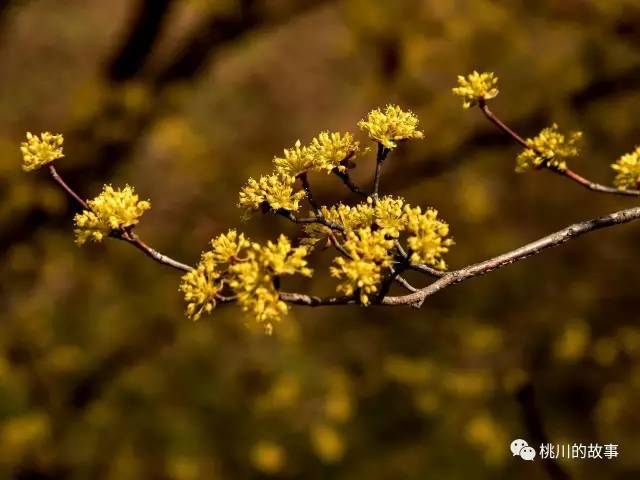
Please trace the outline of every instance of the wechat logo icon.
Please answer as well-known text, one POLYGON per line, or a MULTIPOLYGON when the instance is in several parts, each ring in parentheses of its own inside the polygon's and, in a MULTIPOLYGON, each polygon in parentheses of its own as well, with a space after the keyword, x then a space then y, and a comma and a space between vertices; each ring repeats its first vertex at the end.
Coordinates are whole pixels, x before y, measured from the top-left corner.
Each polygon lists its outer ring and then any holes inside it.
POLYGON ((535 449, 529 446, 525 440, 521 439, 516 439, 511 442, 510 447, 513 456, 520 456, 523 460, 528 461, 534 460, 536 453, 535 449))

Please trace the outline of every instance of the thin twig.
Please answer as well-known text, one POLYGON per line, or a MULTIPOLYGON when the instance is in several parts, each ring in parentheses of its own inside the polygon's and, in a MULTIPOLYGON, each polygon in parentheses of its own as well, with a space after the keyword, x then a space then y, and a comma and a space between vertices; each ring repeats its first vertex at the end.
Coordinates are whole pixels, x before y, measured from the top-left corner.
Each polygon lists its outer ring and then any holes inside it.
MULTIPOLYGON (((146 244, 130 228, 123 230, 115 230, 111 232, 111 237, 128 242, 143 252, 148 256, 157 262, 171 267, 175 269, 187 272, 194 269, 190 266, 179 262, 157 251, 146 244)), ((65 191, 68 194, 86 210, 91 210, 87 203, 65 182, 52 165, 49 165, 49 170, 53 178, 65 191)))
POLYGON ((349 259, 353 258, 351 256, 342 245, 338 240, 335 235, 331 232, 328 237, 334 247, 345 257, 349 259))
MULTIPOLYGON (((396 265, 390 269, 390 273, 383 281, 379 288, 379 292, 376 296, 375 303, 379 303, 388 293, 393 283, 402 272, 406 270, 409 266, 409 258, 406 256, 402 256, 400 262, 396 265)), ((415 292, 418 290, 414 290, 414 294, 415 292)))
MULTIPOLYGON (((619 195, 628 196, 640 196, 640 190, 625 189, 621 189, 600 184, 589 180, 568 168, 561 170, 554 168, 548 168, 550 171, 563 176, 588 189, 595 192, 619 195)), ((508 126, 491 111, 485 101, 481 100, 479 105, 481 110, 488 119, 501 130, 512 138, 513 140, 526 149, 532 149, 523 138, 508 126)), ((544 157, 541 152, 536 151, 537 154, 544 157)))
POLYGON ((482 111, 489 120, 501 130, 507 134, 524 148, 529 149, 530 147, 527 143, 525 139, 523 138, 508 126, 493 113, 489 108, 485 101, 481 99, 480 102, 480 107, 482 111))
POLYGON ((412 270, 419 271, 417 272, 425 273, 435 278, 440 278, 446 275, 449 272, 445 271, 439 270, 424 264, 412 264, 408 267, 412 270))
POLYGON ((352 296, 328 297, 322 297, 290 292, 280 292, 279 296, 281 300, 287 303, 295 305, 315 307, 320 306, 326 306, 341 305, 354 304, 358 303, 356 297, 352 296))
POLYGON ((194 269, 190 266, 177 261, 157 251, 145 243, 132 231, 126 231, 119 237, 115 236, 131 244, 143 252, 147 256, 160 263, 182 271, 188 272, 194 269))
POLYGON ((323 217, 309 217, 303 218, 297 217, 289 210, 283 209, 273 210, 274 214, 281 216, 296 224, 319 224, 340 232, 344 232, 344 227, 338 223, 334 222, 328 220, 323 217))
MULTIPOLYGON (((424 264, 414 264, 410 263, 408 267, 410 269, 424 273, 436 278, 439 278, 443 276, 448 272, 439 270, 424 264)), ((409 253, 405 251, 400 242, 396 239, 395 245, 401 256, 407 259, 411 259, 409 253)))
POLYGON ((379 194, 379 188, 380 180, 382 172, 382 166, 384 162, 390 151, 389 149, 384 147, 381 143, 378 143, 378 148, 376 158, 376 167, 374 180, 373 187, 372 197, 375 203, 377 201, 379 194))
POLYGON ((398 275, 395 280, 395 281, 401 285, 406 289, 411 292, 415 292, 419 290, 408 282, 403 276, 399 275, 398 275))
POLYGON ((625 196, 636 196, 640 195, 640 191, 631 189, 620 189, 613 187, 607 186, 593 182, 585 178, 568 168, 558 173, 560 173, 571 180, 588 189, 595 192, 613 194, 625 196))
POLYGON ((410 253, 405 250, 399 240, 397 238, 394 243, 400 258, 400 262, 394 267, 392 267, 389 276, 384 281, 381 286, 378 294, 376 298, 377 302, 381 301, 388 293, 391 287, 391 285, 394 281, 400 284, 406 288, 411 292, 416 292, 419 290, 414 287, 405 279, 400 275, 407 269, 411 268, 410 253))
POLYGON ((369 196, 369 192, 364 191, 354 184, 348 172, 342 172, 335 168, 331 171, 339 178, 340 178, 347 188, 354 193, 365 197, 369 196))
POLYGON ((344 184, 352 192, 365 197, 369 196, 369 193, 361 189, 352 181, 349 173, 349 169, 353 166, 350 161, 357 152, 353 150, 346 155, 344 159, 340 161, 340 166, 332 169, 332 173, 336 175, 344 184))
POLYGON ((312 192, 310 184, 308 178, 307 172, 300 173, 298 176, 301 182, 307 198, 309 204, 314 212, 318 217, 322 217, 321 210, 317 203, 315 201, 312 192))
POLYGON ((83 209, 89 210, 88 204, 80 196, 76 194, 74 190, 70 188, 68 184, 64 181, 58 173, 53 164, 49 164, 49 169, 50 173, 53 178, 65 191, 68 194, 77 202, 81 205, 83 209))

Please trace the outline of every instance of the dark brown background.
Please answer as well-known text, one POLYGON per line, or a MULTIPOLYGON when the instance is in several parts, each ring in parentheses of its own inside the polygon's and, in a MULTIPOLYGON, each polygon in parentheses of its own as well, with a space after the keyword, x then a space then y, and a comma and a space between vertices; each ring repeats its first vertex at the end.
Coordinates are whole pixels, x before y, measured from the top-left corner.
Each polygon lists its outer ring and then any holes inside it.
MULTIPOLYGON (((370 109, 393 101, 418 113, 427 140, 406 143, 390 156, 381 188, 417 204, 435 206, 449 222, 457 244, 447 259, 453 268, 506 251, 573 222, 633 205, 634 199, 598 196, 547 172, 512 173, 518 149, 474 111, 464 111, 450 92, 457 74, 476 69, 495 71, 502 83, 492 108, 528 136, 552 122, 585 132, 585 153, 572 167, 606 184, 612 180, 609 164, 639 143, 640 61, 640 8, 636 0, 507 0, 367 0, 325 1, 251 0, 0 0, 0 478, 140 479, 283 478, 443 479, 548 478, 540 461, 526 463, 511 456, 507 445, 518 436, 535 443, 540 427, 553 442, 619 443, 620 457, 614 461, 561 461, 561 468, 574 478, 637 479, 639 472, 640 335, 637 294, 640 229, 635 223, 599 232, 431 297, 421 309, 295 309, 271 338, 247 328, 238 308, 226 307, 194 325, 183 317, 176 273, 151 262, 125 243, 112 241, 80 248, 73 245, 71 218, 74 208, 43 172, 22 174, 18 146, 26 130, 64 132, 66 158, 57 163, 62 173, 87 198, 99 193, 102 183, 131 184, 154 204, 137 231, 156 248, 184 261, 195 262, 211 237, 235 225, 263 241, 294 229, 272 218, 256 218, 241 224, 236 194, 247 177, 269 171, 271 158, 299 138, 305 142, 322 129, 357 131, 354 124, 370 109)), ((354 200, 333 178, 313 177, 321 201, 354 200)), ((330 293, 335 285, 321 264, 313 281, 294 285, 309 291, 330 293)), ((355 170, 358 182, 370 182, 372 162, 368 157, 355 170)))

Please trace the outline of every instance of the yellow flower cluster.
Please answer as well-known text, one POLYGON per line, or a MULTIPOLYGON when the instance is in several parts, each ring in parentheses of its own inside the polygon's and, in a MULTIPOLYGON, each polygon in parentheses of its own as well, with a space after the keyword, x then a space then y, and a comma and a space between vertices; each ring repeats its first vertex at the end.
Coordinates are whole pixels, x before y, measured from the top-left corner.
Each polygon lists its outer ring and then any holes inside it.
MULTIPOLYGON (((342 162, 351 158, 359 151, 359 144, 350 133, 330 132, 325 131, 316 136, 308 145, 303 145, 298 139, 292 148, 285 149, 282 157, 274 157, 275 172, 257 179, 250 178, 240 192, 238 206, 250 212, 260 211, 264 212, 282 210, 294 212, 299 210, 301 201, 305 196, 305 191, 294 189, 297 176, 312 171, 320 171, 330 173, 336 171, 343 172, 349 167, 342 162)), ((383 110, 379 109, 371 111, 366 118, 357 123, 359 127, 368 132, 369 137, 377 141, 388 149, 395 149, 397 141, 413 138, 423 138, 423 133, 417 129, 418 119, 413 113, 403 111, 399 106, 389 105, 383 110)))
MULTIPOLYGON (((374 222, 374 210, 372 207, 371 198, 367 198, 367 203, 361 203, 354 206, 351 206, 340 203, 331 207, 321 206, 320 213, 325 220, 341 225, 345 232, 352 231, 361 228, 367 228, 372 226, 374 222)), ((311 245, 315 245, 321 240, 325 240, 332 235, 344 236, 338 232, 335 232, 330 228, 320 224, 310 224, 303 227, 307 237, 302 240, 303 244, 311 245)))
MULTIPOLYGON (((368 197, 366 202, 351 206, 340 203, 331 207, 321 206, 321 215, 327 220, 341 225, 345 231, 352 231, 362 228, 368 228, 373 227, 385 229, 386 234, 395 238, 399 237, 399 232, 404 229, 405 222, 403 216, 404 201, 401 197, 384 196, 374 204, 372 197, 368 197)), ((308 236, 303 242, 313 245, 320 240, 329 236, 332 232, 331 228, 318 224, 310 224, 305 227, 305 232, 308 236)))
POLYGON ((566 136, 558 131, 558 124, 553 124, 552 126, 544 129, 534 138, 528 138, 526 141, 528 148, 518 155, 516 162, 516 172, 523 172, 533 167, 537 168, 544 167, 548 167, 560 171, 566 170, 567 166, 566 161, 579 155, 579 151, 578 144, 582 136, 582 132, 573 132, 566 136))
POLYGON ((407 225, 407 218, 404 211, 405 205, 404 199, 400 197, 395 198, 391 196, 384 196, 376 202, 373 208, 373 216, 375 225, 386 232, 391 237, 397 238, 407 225))
POLYGON ((372 200, 370 196, 366 202, 351 206, 340 203, 329 208, 323 206, 321 210, 323 214, 328 219, 342 225, 347 230, 354 230, 360 228, 372 226, 374 219, 374 210, 372 207, 372 200))
POLYGON ((75 215, 74 220, 75 227, 76 243, 82 245, 88 240, 99 242, 107 235, 113 231, 136 225, 143 213, 151 208, 150 201, 140 200, 133 187, 127 185, 122 189, 115 189, 110 185, 105 185, 102 192, 96 197, 88 202, 89 209, 75 215))
MULTIPOLYGON (((345 232, 356 230, 360 228, 371 228, 376 222, 376 209, 373 205, 373 199, 369 196, 366 202, 352 206, 339 203, 330 207, 320 206, 320 212, 324 219, 342 226, 345 232)), ((335 232, 330 228, 320 224, 312 223, 304 227, 304 231, 308 236, 301 241, 307 245, 315 245, 321 240, 325 240, 332 235, 336 235, 342 239, 345 235, 339 232, 335 232)), ((393 201, 393 197, 383 197, 378 201, 378 205, 386 205, 388 201, 393 201)))
POLYGON ((612 169, 617 172, 614 182, 615 186, 622 190, 638 188, 640 184, 640 145, 633 152, 624 155, 611 165, 612 169))
POLYGON ((292 275, 296 273, 307 276, 311 276, 312 270, 308 268, 305 258, 308 253, 307 247, 292 248, 290 242, 285 236, 281 235, 276 243, 268 242, 266 246, 253 243, 249 252, 247 260, 232 265, 229 269, 230 280, 229 284, 237 296, 238 302, 243 310, 253 315, 258 322, 263 324, 267 333, 271 333, 275 322, 288 312, 287 304, 280 300, 278 291, 275 284, 276 278, 282 275, 292 275))
POLYGON ((437 218, 438 212, 434 209, 429 208, 423 213, 420 207, 412 208, 405 205, 404 214, 407 230, 412 233, 407 240, 408 245, 412 253, 411 258, 412 263, 429 265, 439 269, 446 269, 446 264, 442 257, 454 243, 451 238, 446 238, 449 234, 449 229, 448 225, 437 218))
POLYGON ((305 243, 314 244, 330 235, 337 236, 350 258, 337 257, 334 261, 335 265, 331 270, 332 275, 342 280, 337 291, 348 295, 358 292, 361 303, 368 304, 370 294, 377 292, 385 269, 391 266, 395 242, 402 232, 406 232, 412 263, 423 264, 445 270, 446 265, 442 257, 454 242, 449 237, 449 226, 438 218, 436 210, 430 208, 423 212, 419 207, 412 207, 399 197, 384 196, 374 203, 370 197, 366 202, 352 207, 340 204, 331 208, 323 207, 322 211, 324 218, 344 226, 344 232, 333 232, 327 227, 320 225, 310 225, 305 228, 308 237, 305 243))
POLYGON ((186 316, 197 321, 203 313, 209 313, 215 308, 217 296, 227 287, 229 296, 236 299, 243 310, 252 314, 258 322, 263 324, 266 332, 271 333, 273 326, 288 310, 287 305, 280 300, 276 283, 279 276, 297 274, 312 276, 312 271, 307 265, 308 246, 292 247, 290 241, 282 234, 276 242, 268 242, 264 245, 253 242, 233 230, 212 239, 210 251, 204 252, 197 267, 183 276, 180 288, 187 303, 186 316))
POLYGON ((27 141, 21 143, 20 149, 23 157, 23 163, 22 167, 24 171, 31 171, 39 168, 59 158, 64 157, 62 144, 64 140, 62 134, 52 134, 48 132, 43 132, 38 136, 28 132, 26 136, 27 141))
POLYGON ((226 234, 222 234, 211 240, 211 250, 202 255, 210 255, 212 261, 218 264, 231 263, 241 259, 241 252, 250 246, 251 242, 245 237, 243 233, 238 234, 236 230, 230 229, 226 234))
POLYGON ((277 173, 262 177, 257 181, 251 177, 246 184, 242 189, 239 195, 239 207, 244 208, 249 212, 274 210, 273 211, 282 209, 294 212, 299 210, 300 202, 305 196, 305 192, 301 190, 294 192, 295 177, 277 173))
POLYGON ((315 159, 308 146, 302 146, 300 140, 297 140, 292 148, 284 149, 284 157, 275 157, 273 161, 277 172, 286 176, 295 177, 314 168, 315 164, 315 159))
POLYGON ((390 251, 393 246, 393 240, 388 239, 384 230, 373 231, 369 228, 362 228, 357 230, 348 232, 343 246, 349 255, 349 258, 338 257, 334 259, 335 266, 330 267, 331 275, 343 281, 338 286, 338 291, 347 295, 359 294, 360 302, 364 305, 370 304, 370 295, 375 294, 382 279, 383 270, 392 266, 392 258, 390 251))
POLYGON ((349 133, 342 134, 338 132, 322 132, 304 147, 298 139, 293 147, 284 150, 284 157, 274 157, 275 171, 269 175, 263 176, 258 180, 250 178, 240 192, 238 207, 245 208, 248 212, 285 210, 295 212, 299 210, 301 200, 306 196, 303 190, 294 191, 297 176, 310 171, 323 171, 329 173, 335 169, 343 172, 347 166, 341 165, 342 161, 353 156, 359 150, 359 145, 349 133))
POLYGON ((211 313, 216 305, 216 297, 223 287, 223 283, 220 273, 216 269, 216 264, 209 252, 204 252, 200 261, 195 269, 190 271, 183 275, 179 290, 184 293, 184 299, 187 303, 186 315, 194 321, 198 321, 203 313, 211 313))
POLYGON ((183 275, 179 290, 184 293, 184 299, 187 303, 186 315, 194 321, 199 319, 203 313, 211 313, 216 305, 216 298, 218 294, 224 287, 223 270, 225 265, 233 263, 239 260, 241 251, 249 247, 251 243, 243 234, 239 234, 234 230, 229 230, 226 234, 222 234, 211 241, 211 250, 202 253, 200 261, 195 269, 183 275))
POLYGON ((359 150, 359 142, 355 141, 350 133, 342 134, 338 132, 322 132, 314 138, 308 146, 302 146, 299 139, 292 148, 284 150, 284 157, 273 158, 277 173, 294 177, 309 171, 323 171, 330 174, 334 168, 343 171, 347 168, 340 162, 351 157, 359 150))
POLYGON ((491 72, 479 73, 475 71, 465 77, 463 76, 458 76, 458 86, 452 89, 454 94, 463 98, 463 108, 467 109, 478 104, 482 101, 485 101, 494 98, 498 95, 499 91, 496 87, 499 79, 491 72))
POLYGON ((309 252, 309 248, 304 246, 293 248, 289 240, 286 236, 281 234, 276 243, 269 241, 263 247, 253 242, 252 249, 257 253, 262 267, 269 275, 276 276, 300 274, 309 277, 312 275, 312 270, 306 266, 307 262, 305 259, 309 252))
MULTIPOLYGON (((384 231, 386 238, 398 238, 403 231, 408 235, 407 241, 412 251, 412 263, 426 264, 441 269, 447 268, 442 255, 448 252, 449 247, 453 245, 453 239, 446 238, 449 234, 449 226, 437 218, 438 212, 434 209, 430 208, 423 212, 419 207, 411 207, 401 197, 383 196, 374 204, 370 197, 363 203, 353 206, 349 206, 341 204, 328 208, 323 206, 321 210, 323 217, 328 220, 342 225, 346 233, 363 228, 372 228, 376 230, 384 231)), ((317 224, 312 224, 305 227, 305 232, 308 237, 302 242, 313 245, 332 234, 339 237, 344 238, 339 232, 332 232, 330 228, 317 224)))
POLYGON ((417 129, 419 121, 417 116, 409 111, 403 111, 398 105, 387 105, 384 110, 378 109, 373 110, 368 114, 367 118, 359 121, 357 126, 362 130, 367 132, 369 137, 381 144, 388 149, 393 149, 398 146, 396 142, 408 139, 421 139, 424 137, 423 132, 417 129))

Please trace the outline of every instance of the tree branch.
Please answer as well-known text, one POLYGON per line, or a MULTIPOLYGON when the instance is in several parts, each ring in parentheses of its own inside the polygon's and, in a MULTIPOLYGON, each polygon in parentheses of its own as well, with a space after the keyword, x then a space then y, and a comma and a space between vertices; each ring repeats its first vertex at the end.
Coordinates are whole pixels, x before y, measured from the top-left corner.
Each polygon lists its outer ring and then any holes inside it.
POLYGON ((330 221, 322 217, 312 217, 300 218, 295 216, 291 211, 283 209, 279 209, 272 212, 277 215, 281 216, 296 224, 319 224, 340 232, 344 232, 344 227, 338 223, 330 221))
POLYGON ((50 173, 53 178, 59 185, 69 195, 86 210, 90 210, 86 201, 76 194, 74 190, 70 188, 66 182, 62 178, 58 173, 53 164, 49 164, 49 169, 50 173))
MULTIPOLYGON (((486 273, 537 254, 548 248, 557 246, 579 236, 592 231, 637 220, 640 218, 640 207, 633 207, 601 217, 576 223, 517 249, 479 263, 448 272, 441 272, 424 265, 410 265, 408 253, 397 243, 400 254, 406 264, 397 270, 393 270, 387 281, 381 287, 381 294, 376 299, 376 305, 411 305, 419 308, 426 298, 449 286, 486 273), (406 267, 421 271, 440 278, 426 287, 417 290, 401 278, 400 283, 410 290, 415 290, 410 294, 399 296, 385 296, 390 284, 406 267)), ((158 263, 169 266, 177 270, 188 272, 194 268, 158 252, 146 244, 134 233, 132 228, 111 231, 111 236, 130 243, 158 263)), ((342 305, 356 302, 355 296, 331 297, 319 297, 295 293, 281 292, 280 297, 283 301, 298 305, 314 306, 327 305, 342 305)), ((286 209, 272 212, 298 224, 309 224, 316 223, 340 232, 345 231, 343 226, 320 217, 298 218, 286 209)), ((85 209, 89 209, 88 205, 63 179, 51 164, 49 170, 54 180, 77 202, 85 209)), ((373 196, 377 199, 377 188, 380 178, 380 167, 389 151, 379 144, 373 196)), ((505 131, 513 133, 514 138, 521 138, 505 126, 505 131)), ((495 117, 496 125, 505 125, 495 117)), ((487 110, 483 104, 483 111, 487 110)))
MULTIPOLYGON (((640 191, 629 189, 620 189, 596 183, 585 178, 568 168, 564 170, 560 170, 553 168, 547 168, 553 172, 559 174, 590 190, 595 192, 628 196, 640 196, 640 191)), ((481 100, 479 105, 486 118, 525 149, 532 149, 523 138, 500 119, 491 111, 485 101, 481 100)), ((543 156, 540 152, 536 152, 540 155, 543 156)))
POLYGON ((419 290, 418 289, 409 283, 403 276, 399 275, 398 275, 395 281, 401 285, 406 289, 411 292, 415 292, 419 290))
MULTIPOLYGON (((425 273, 433 277, 438 278, 443 276, 448 272, 439 270, 424 264, 415 264, 409 263, 407 268, 420 272, 425 273)), ((410 255, 405 251, 400 242, 396 239, 395 245, 399 252, 401 256, 408 260, 410 259, 410 255)))
MULTIPOLYGON (((177 261, 157 251, 146 244, 133 232, 132 228, 121 230, 113 230, 110 235, 111 237, 128 242, 140 250, 158 263, 169 266, 175 269, 187 272, 192 270, 192 267, 177 261)), ((53 178, 65 191, 69 195, 86 210, 91 210, 87 202, 80 197, 62 178, 58 173, 54 166, 50 163, 49 170, 53 178)))
MULTIPOLYGON (((376 296, 376 303, 381 301, 388 293, 393 283, 409 266, 409 256, 402 256, 400 261, 396 266, 391 267, 390 272, 380 285, 379 290, 376 296)), ((413 292, 417 292, 418 290, 414 288, 413 292)))
POLYGON ((427 297, 434 294, 448 286, 462 282, 470 278, 483 275, 501 267, 517 262, 541 252, 546 249, 560 245, 574 238, 596 230, 630 222, 640 219, 640 206, 618 211, 605 216, 576 223, 512 251, 473 265, 456 270, 448 272, 438 280, 417 292, 408 295, 395 297, 385 297, 381 303, 388 305, 404 305, 422 301, 427 297))
POLYGON ((305 192, 307 200, 317 217, 322 218, 321 210, 317 203, 314 199, 311 187, 308 178, 307 172, 303 172, 298 176, 305 192))
MULTIPOLYGON (((605 216, 577 223, 509 252, 475 264, 456 270, 447 272, 439 279, 426 287, 409 294, 401 296, 387 296, 380 300, 379 305, 394 306, 416 305, 421 306, 425 299, 449 286, 459 283, 471 278, 482 275, 540 253, 549 248, 557 246, 582 235, 597 230, 635 221, 640 219, 640 206, 618 211, 605 216)), ((357 303, 355 297, 318 297, 295 293, 281 292, 280 297, 283 301, 297 305, 312 306, 318 306, 341 305, 357 303)))
POLYGON ((333 233, 332 231, 329 237, 329 238, 334 247, 345 257, 350 259, 352 258, 350 254, 346 251, 342 245, 333 233))
POLYGON ((144 242, 132 231, 125 231, 121 236, 115 235, 115 237, 129 243, 160 264, 166 265, 178 270, 186 272, 193 270, 191 266, 184 264, 169 257, 155 250, 144 242))

